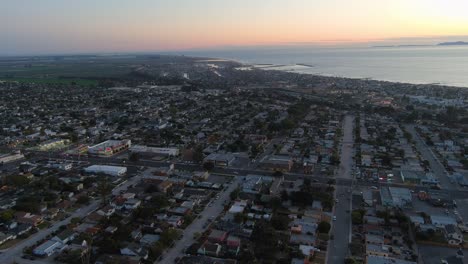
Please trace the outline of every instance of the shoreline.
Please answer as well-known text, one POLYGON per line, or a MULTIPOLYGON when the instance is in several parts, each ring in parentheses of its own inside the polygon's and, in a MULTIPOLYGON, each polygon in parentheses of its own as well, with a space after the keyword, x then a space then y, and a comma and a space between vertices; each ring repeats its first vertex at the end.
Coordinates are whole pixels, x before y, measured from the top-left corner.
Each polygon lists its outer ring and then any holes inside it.
POLYGON ((436 86, 442 88, 464 89, 468 89, 468 85, 466 86, 461 86, 439 83, 414 82, 402 81, 383 79, 376 79, 372 77, 357 77, 339 76, 330 74, 322 73, 314 73, 306 72, 299 70, 292 69, 293 67, 298 66, 309 68, 316 68, 316 67, 303 64, 291 64, 287 65, 281 64, 273 64, 249 63, 243 62, 236 60, 225 59, 225 60, 241 64, 243 68, 248 68, 260 70, 265 70, 278 71, 296 74, 300 74, 316 76, 324 77, 345 79, 367 81, 372 81, 397 84, 404 85, 429 86, 436 86), (278 69, 277 68, 290 67, 291 69, 278 69), (262 66, 268 65, 268 67, 255 67, 259 65, 262 66))

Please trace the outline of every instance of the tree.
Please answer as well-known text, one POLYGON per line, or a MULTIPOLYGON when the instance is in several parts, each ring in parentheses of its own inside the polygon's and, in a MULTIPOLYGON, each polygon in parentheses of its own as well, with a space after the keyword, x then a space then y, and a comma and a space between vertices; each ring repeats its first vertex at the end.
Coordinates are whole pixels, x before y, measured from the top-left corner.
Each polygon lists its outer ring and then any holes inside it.
POLYGON ((9 184, 10 184, 17 187, 22 187, 30 183, 30 180, 26 177, 28 176, 22 175, 10 175, 9 177, 8 175, 6 179, 9 184))
POLYGON ((269 206, 274 210, 272 211, 276 211, 278 209, 282 206, 282 201, 280 197, 274 197, 272 198, 271 198, 269 202, 269 206))
POLYGON ((339 158, 338 154, 334 153, 330 158, 330 163, 333 165, 339 165, 340 163, 340 156, 339 158))
POLYGON ((283 202, 289 200, 289 195, 287 191, 286 190, 282 190, 281 193, 281 199, 283 202))
POLYGON ((358 263, 354 258, 348 257, 350 258, 346 258, 344 262, 346 264, 354 264, 358 263))
POLYGON ((363 222, 363 218, 364 212, 361 210, 354 210, 351 215, 352 217, 352 223, 355 224, 362 224, 363 222))
POLYGON ((78 217, 73 217, 70 221, 70 223, 75 224, 77 224, 81 222, 81 219, 78 217))
POLYGON ((310 178, 304 178, 303 183, 303 185, 305 188, 309 188, 311 186, 311 182, 310 178))
POLYGON ((156 260, 161 255, 164 250, 164 246, 159 242, 154 243, 149 249, 149 256, 152 260, 156 260))
POLYGON ((204 158, 203 149, 201 145, 197 145, 193 151, 193 161, 198 162, 196 163, 200 163, 202 162, 204 158))
POLYGON ((236 213, 234 216, 234 222, 238 223, 240 224, 244 222, 245 218, 245 216, 241 213, 236 213))
POLYGON ((107 196, 111 193, 112 189, 111 185, 108 182, 106 176, 104 176, 103 180, 98 183, 97 189, 102 199, 102 203, 105 204, 107 203, 107 196))
POLYGON ((0 213, 0 221, 4 223, 10 221, 12 218, 13 220, 14 212, 13 210, 5 210, 0 213))
POLYGON ((163 231, 160 236, 160 240, 159 240, 163 245, 168 247, 169 246, 180 236, 179 232, 175 229, 170 228, 163 231))
POLYGON ((273 174, 274 177, 282 177, 283 176, 283 172, 276 170, 273 174))
POLYGON ((206 162, 203 164, 203 168, 207 171, 211 171, 213 170, 215 166, 213 162, 206 162))
POLYGON ((233 190, 230 194, 230 199, 233 200, 237 199, 237 198, 239 194, 239 189, 237 189, 233 190))
POLYGON ((281 215, 275 214, 271 219, 271 225, 277 230, 287 230, 290 219, 286 216, 285 215, 281 215))
POLYGON ((77 203, 80 204, 89 204, 89 197, 84 195, 80 196, 79 197, 77 200, 77 203))
POLYGON ((325 221, 323 221, 319 223, 317 229, 319 233, 326 233, 324 234, 328 233, 331 227, 330 223, 325 221))

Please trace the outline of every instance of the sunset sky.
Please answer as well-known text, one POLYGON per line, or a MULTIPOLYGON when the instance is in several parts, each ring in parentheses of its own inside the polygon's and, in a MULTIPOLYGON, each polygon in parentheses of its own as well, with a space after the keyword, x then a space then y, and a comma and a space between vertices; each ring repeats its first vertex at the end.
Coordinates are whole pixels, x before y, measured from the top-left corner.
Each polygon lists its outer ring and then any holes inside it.
POLYGON ((183 50, 197 48, 205 49, 234 46, 277 45, 296 43, 316 43, 327 45, 373 42, 391 39, 410 38, 425 38, 445 36, 460 37, 468 35, 468 0, 266 0, 126 0, 4 0, 0 9, 0 54, 21 54, 73 52, 114 52, 183 50))

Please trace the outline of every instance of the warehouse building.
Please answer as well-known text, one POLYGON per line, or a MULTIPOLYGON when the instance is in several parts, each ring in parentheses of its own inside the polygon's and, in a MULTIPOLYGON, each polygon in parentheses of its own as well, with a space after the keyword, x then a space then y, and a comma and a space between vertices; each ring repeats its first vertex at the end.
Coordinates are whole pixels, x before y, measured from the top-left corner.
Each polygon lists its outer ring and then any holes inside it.
POLYGON ((114 166, 102 165, 93 165, 84 169, 86 173, 95 174, 104 174, 112 176, 122 176, 127 172, 127 168, 125 167, 114 166))
POLYGON ((154 154, 164 156, 177 156, 180 154, 180 150, 177 148, 167 148, 153 147, 141 145, 134 145, 129 149, 131 152, 144 154, 146 153, 150 154, 154 154))

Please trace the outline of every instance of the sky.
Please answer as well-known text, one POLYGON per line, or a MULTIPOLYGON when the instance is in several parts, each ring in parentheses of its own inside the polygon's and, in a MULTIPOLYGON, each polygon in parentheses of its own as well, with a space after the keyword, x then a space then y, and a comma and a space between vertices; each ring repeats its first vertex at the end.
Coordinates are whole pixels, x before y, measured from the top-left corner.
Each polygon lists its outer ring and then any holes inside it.
POLYGON ((432 39, 448 37, 452 39, 468 40, 468 0, 205 0, 1 0, 0 11, 0 54, 8 55, 63 53, 172 51, 196 49, 209 49, 250 46, 304 44, 340 45, 394 41, 415 44, 432 39))

